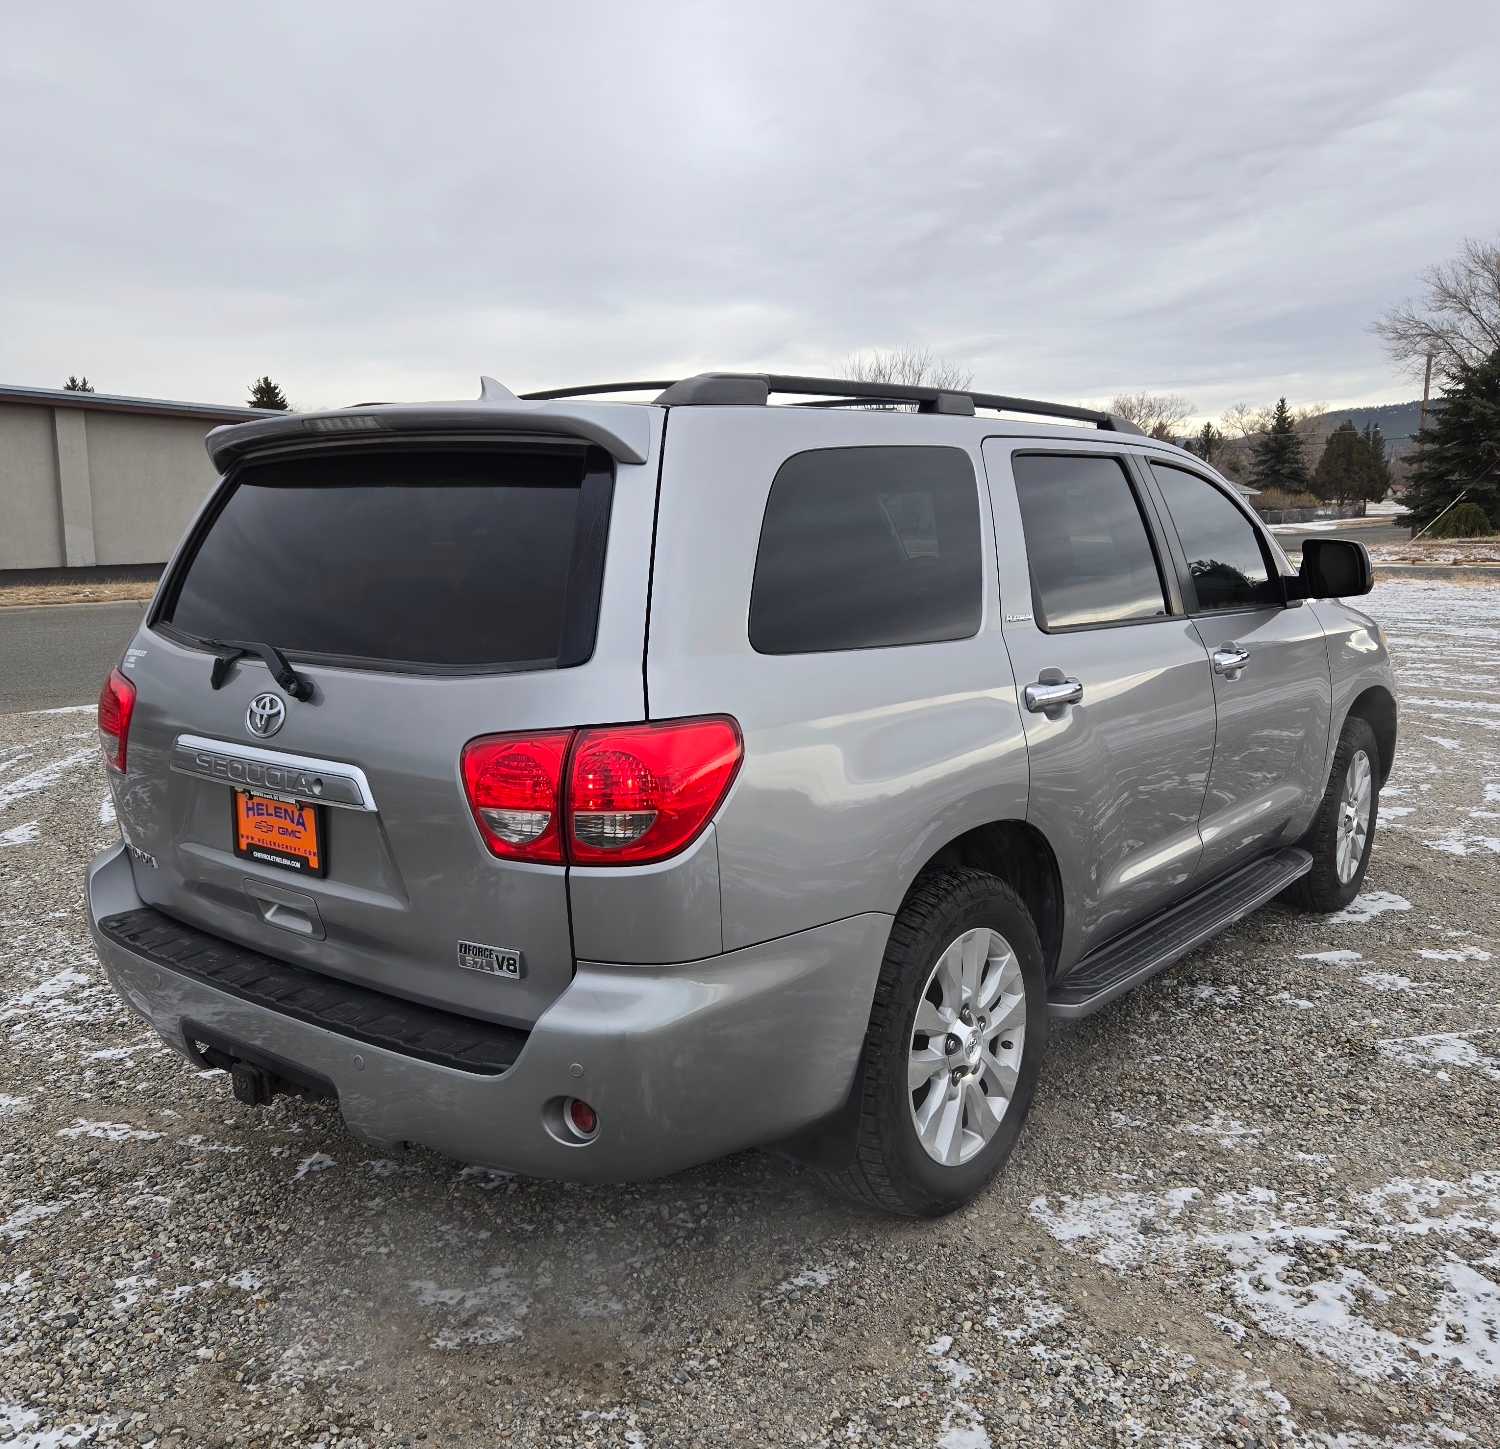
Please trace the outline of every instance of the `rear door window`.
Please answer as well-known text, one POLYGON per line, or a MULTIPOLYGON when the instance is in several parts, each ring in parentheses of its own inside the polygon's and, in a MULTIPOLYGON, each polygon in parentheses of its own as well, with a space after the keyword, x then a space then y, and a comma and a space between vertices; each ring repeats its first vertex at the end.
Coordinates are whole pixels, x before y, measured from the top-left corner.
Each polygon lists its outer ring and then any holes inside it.
POLYGON ((612 481, 608 460, 597 450, 563 447, 515 450, 330 453, 245 466, 235 475, 183 566, 169 583, 157 621, 191 640, 248 640, 272 644, 289 654, 365 665, 468 672, 554 667, 583 661, 592 653, 612 481))
POLYGON ((1238 506, 1213 483, 1185 469, 1151 462, 1152 473, 1161 490, 1187 560, 1199 612, 1281 606, 1284 602, 1281 588, 1255 527, 1238 506))
POLYGON ((756 562, 749 613, 751 647, 763 654, 786 654, 918 644, 972 637, 980 626, 983 590, 977 481, 968 453, 954 447, 868 447, 811 450, 790 457, 779 469, 769 493, 756 562))
POLYGON ((1031 575, 1034 612, 1041 627, 1053 630, 1126 623, 1165 616, 1168 611, 1160 570, 1135 489, 1120 459, 1096 454, 1017 454, 1012 461, 1031 575))

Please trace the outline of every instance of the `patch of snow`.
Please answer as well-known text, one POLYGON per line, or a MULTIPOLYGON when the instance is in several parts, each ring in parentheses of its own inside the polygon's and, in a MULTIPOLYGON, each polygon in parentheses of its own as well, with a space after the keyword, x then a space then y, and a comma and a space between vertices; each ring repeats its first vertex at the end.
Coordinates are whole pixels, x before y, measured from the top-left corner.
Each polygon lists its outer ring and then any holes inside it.
POLYGON ((1440 949, 1428 948, 1419 948, 1414 953, 1424 959, 1436 961, 1449 961, 1453 962, 1470 961, 1486 962, 1492 959, 1491 953, 1479 947, 1471 945, 1465 945, 1461 947, 1440 949))
POLYGON ((1321 952, 1298 954, 1297 959, 1337 965, 1353 964, 1361 962, 1363 958, 1360 952, 1351 950, 1329 950, 1321 952))
POLYGON ((778 1285, 778 1292, 787 1293, 802 1289, 827 1287, 837 1275, 837 1270, 831 1267, 807 1269, 785 1280, 778 1285))
MULTIPOLYGON (((38 1412, 17 1404, 0 1402, 0 1449, 71 1449, 95 1440, 99 1430, 78 1424, 70 1424, 60 1427, 39 1428, 43 1420, 38 1412)), ((100 1426, 107 1433, 113 1430, 114 1420, 100 1426)))
POLYGON ((419 1305, 451 1313, 457 1321, 452 1327, 444 1327, 431 1341, 433 1348, 445 1350, 514 1341, 522 1335, 521 1320, 528 1314, 531 1302, 530 1294, 514 1281, 506 1267, 492 1267, 481 1285, 471 1288, 444 1288, 430 1280, 412 1280, 408 1285, 416 1294, 419 1305))
POLYGON ((1447 751, 1456 751, 1462 748, 1461 741, 1452 738, 1428 735, 1423 735, 1424 739, 1439 746, 1447 751))
POLYGON ((1341 911, 1327 915, 1323 919, 1326 924, 1364 924, 1379 915, 1388 912, 1403 912, 1411 909, 1411 903, 1403 897, 1389 891, 1375 891, 1358 894, 1353 901, 1341 911))
POLYGON ((265 1281, 257 1274, 249 1270, 242 1270, 229 1276, 224 1280, 228 1286, 252 1293, 260 1289, 265 1281))
POLYGON ((1194 1001, 1218 1005, 1238 1004, 1241 998, 1240 988, 1231 984, 1222 986, 1206 982, 1184 987, 1180 989, 1194 1001))
POLYGON ((15 1241, 27 1235, 28 1230, 36 1223, 64 1210, 66 1203, 43 1203, 23 1201, 17 1204, 7 1219, 0 1223, 0 1239, 15 1241))
POLYGON ((1263 1135, 1262 1130, 1252 1128, 1233 1118, 1227 1118, 1216 1112, 1208 1124, 1185 1124, 1173 1129, 1186 1135, 1214 1138, 1221 1147, 1236 1149, 1251 1145, 1250 1140, 1263 1135))
MULTIPOLYGON (((1450 1080, 1447 1067, 1473 1068, 1492 1080, 1500 1081, 1500 1057, 1487 1055, 1469 1037, 1457 1032, 1427 1034, 1404 1038, 1380 1039, 1376 1044, 1381 1053, 1403 1065, 1424 1071, 1433 1071, 1440 1081, 1450 1080)), ((1472 1035, 1492 1035, 1491 1029, 1480 1029, 1472 1035)))
POLYGON ((29 1106, 29 1098, 0 1093, 0 1116, 21 1112, 29 1106))
POLYGON ((0 847, 17 847, 35 842, 40 836, 40 826, 38 821, 29 821, 5 831, 0 831, 0 847))
POLYGON ((1415 982, 1410 978, 1400 974, 1384 972, 1366 972, 1355 978, 1361 983, 1378 992, 1410 992, 1437 989, 1435 983, 1415 982))
POLYGON ((54 785, 69 771, 85 763, 95 760, 97 756, 96 748, 91 746, 76 751, 71 754, 5 784, 0 784, 0 811, 5 810, 19 801, 54 785))
POLYGON ((159 1139, 162 1134, 155 1131, 132 1128, 128 1124, 109 1122, 97 1122, 77 1117, 72 1126, 59 1130, 56 1136, 76 1139, 85 1137, 112 1142, 147 1141, 159 1139))
POLYGON ((325 1171, 335 1167, 337 1161, 323 1152, 316 1152, 303 1159, 299 1164, 293 1177, 289 1181, 296 1182, 314 1173, 325 1171))
POLYGON ((1315 1009, 1315 1003, 1308 999, 1297 997, 1286 991, 1280 991, 1272 999, 1300 1010, 1308 1010, 1315 1009))
POLYGON ((101 801, 98 814, 98 821, 101 826, 108 826, 116 822, 116 810, 112 795, 106 794, 101 801))
POLYGON ((1464 856, 1480 853, 1500 854, 1500 837, 1466 833, 1456 828, 1441 837, 1426 840, 1422 843, 1430 848, 1457 856, 1464 856))

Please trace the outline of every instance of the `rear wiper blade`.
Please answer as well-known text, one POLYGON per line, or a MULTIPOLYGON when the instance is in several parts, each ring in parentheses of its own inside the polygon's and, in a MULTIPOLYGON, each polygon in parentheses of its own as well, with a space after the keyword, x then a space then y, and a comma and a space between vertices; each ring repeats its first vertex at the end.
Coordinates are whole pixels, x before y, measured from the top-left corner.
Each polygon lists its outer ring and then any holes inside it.
POLYGON ((216 690, 222 686, 231 667, 241 658, 254 655, 265 662, 276 682, 296 700, 305 701, 312 697, 313 687, 310 681, 297 673, 283 653, 273 645, 265 642, 203 639, 202 644, 216 654, 211 676, 211 687, 216 690))

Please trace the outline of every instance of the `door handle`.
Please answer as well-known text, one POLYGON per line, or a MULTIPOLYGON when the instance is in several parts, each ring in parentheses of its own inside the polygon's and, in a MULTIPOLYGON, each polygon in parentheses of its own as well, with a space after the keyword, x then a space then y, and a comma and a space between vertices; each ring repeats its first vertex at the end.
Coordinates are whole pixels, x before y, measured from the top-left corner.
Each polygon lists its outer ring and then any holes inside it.
POLYGON ((1082 682, 1064 675, 1061 670, 1050 668, 1042 671, 1036 683, 1026 685, 1023 691, 1023 698, 1026 709, 1034 713, 1045 713, 1049 718, 1058 719, 1066 707, 1081 701, 1084 692, 1082 682))
POLYGON ((1214 672, 1230 680, 1236 679, 1248 664, 1250 657, 1249 651, 1235 643, 1230 642, 1223 645, 1211 653, 1211 661, 1214 672))

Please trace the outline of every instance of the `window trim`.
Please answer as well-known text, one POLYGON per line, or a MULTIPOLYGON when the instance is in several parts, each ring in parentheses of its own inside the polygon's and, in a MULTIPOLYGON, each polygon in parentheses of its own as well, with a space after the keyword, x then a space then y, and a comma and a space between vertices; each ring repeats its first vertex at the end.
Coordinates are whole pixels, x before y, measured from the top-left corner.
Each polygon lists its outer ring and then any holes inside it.
POLYGON ((1201 469, 1174 458, 1161 457, 1151 453, 1141 453, 1142 468, 1169 535, 1174 568, 1177 572, 1187 615, 1192 619, 1227 617, 1289 607, 1290 602, 1287 598, 1286 579, 1266 541, 1261 522, 1232 489, 1201 469), (1278 583, 1279 600, 1219 609, 1203 609, 1200 605, 1196 586, 1177 524, 1153 471, 1153 465, 1175 469, 1201 481, 1225 497, 1249 524, 1268 575, 1267 583, 1278 583))
POLYGON ((1148 498, 1130 461, 1131 453, 1088 449, 1022 447, 1010 451, 1010 479, 1021 524, 1022 542, 1026 555, 1028 582, 1032 605, 1032 621, 1041 633, 1055 635, 1168 623, 1184 614, 1175 564, 1169 569, 1164 562, 1165 544, 1155 498, 1148 498), (1157 573, 1165 608, 1162 614, 1129 619, 1094 621, 1063 625, 1049 625, 1037 586, 1030 543, 1026 536, 1025 521, 1015 469, 1016 460, 1024 457, 1103 458, 1119 464, 1125 484, 1135 502, 1157 573))
POLYGON ((596 648, 616 472, 614 460, 600 448, 580 439, 486 436, 481 441, 468 436, 418 434, 395 440, 336 439, 277 450, 274 456, 259 453, 233 464, 222 476, 168 564, 144 621, 145 628, 183 647, 212 655, 202 639, 161 616, 174 611, 189 567, 246 472, 284 458, 298 459, 316 454, 459 452, 463 453, 578 452, 584 455, 579 484, 578 516, 563 603, 563 616, 558 655, 547 658, 454 665, 284 648, 289 662, 375 673, 457 678, 546 672, 588 664, 596 648))
POLYGON ((986 587, 986 520, 989 516, 988 503, 973 452, 957 443, 925 441, 921 442, 837 443, 799 449, 782 457, 773 474, 760 511, 760 525, 745 604, 745 638, 756 657, 773 658, 821 657, 846 653, 931 647, 966 643, 984 634, 988 616, 988 591, 986 587), (826 648, 779 651, 763 650, 756 644, 751 630, 753 605, 772 493, 784 468, 793 461, 811 454, 832 452, 845 453, 870 450, 893 451, 897 449, 948 452, 959 455, 967 467, 974 490, 978 572, 978 610, 974 628, 965 634, 938 639, 913 640, 891 643, 849 644, 826 648))

